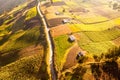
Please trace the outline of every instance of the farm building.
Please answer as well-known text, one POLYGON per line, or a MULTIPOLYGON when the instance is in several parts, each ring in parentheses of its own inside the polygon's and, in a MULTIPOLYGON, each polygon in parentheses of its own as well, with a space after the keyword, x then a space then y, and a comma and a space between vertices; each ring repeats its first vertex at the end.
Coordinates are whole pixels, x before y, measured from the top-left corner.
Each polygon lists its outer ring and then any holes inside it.
POLYGON ((75 36, 71 35, 69 37, 69 41, 72 42, 76 41, 75 40, 75 36))
POLYGON ((77 54, 76 59, 80 59, 78 58, 85 56, 85 52, 83 51, 81 51, 77 54))
POLYGON ((63 24, 68 23, 71 21, 68 19, 64 19, 62 20, 63 24))
POLYGON ((60 15, 60 12, 55 12, 56 15, 60 15))

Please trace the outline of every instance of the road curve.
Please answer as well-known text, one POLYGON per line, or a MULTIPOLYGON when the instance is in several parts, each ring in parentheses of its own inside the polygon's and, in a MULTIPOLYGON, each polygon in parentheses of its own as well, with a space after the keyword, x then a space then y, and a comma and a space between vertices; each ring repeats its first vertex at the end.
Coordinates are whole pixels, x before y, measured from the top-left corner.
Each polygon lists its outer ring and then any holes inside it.
POLYGON ((39 0, 38 0, 37 9, 39 15, 42 19, 45 30, 46 38, 48 43, 48 47, 50 56, 49 61, 50 65, 49 63, 50 67, 50 68, 52 80, 57 80, 56 74, 55 73, 55 69, 53 63, 54 65, 53 60, 53 48, 51 38, 49 32, 48 26, 46 21, 45 18, 45 17, 42 13, 41 8, 40 10, 40 5, 41 5, 39 0))

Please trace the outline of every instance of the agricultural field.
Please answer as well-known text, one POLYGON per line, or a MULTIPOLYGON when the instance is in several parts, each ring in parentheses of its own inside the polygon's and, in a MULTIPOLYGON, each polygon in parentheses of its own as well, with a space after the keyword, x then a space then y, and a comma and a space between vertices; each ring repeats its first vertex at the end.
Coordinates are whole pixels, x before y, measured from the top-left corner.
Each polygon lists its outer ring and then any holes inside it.
MULTIPOLYGON (((103 65, 108 66, 104 64, 104 61, 107 65, 107 61, 106 56, 112 55, 111 51, 120 46, 120 13, 119 6, 117 5, 119 7, 114 7, 117 0, 103 0, 105 1, 97 0, 53 0, 53 1, 52 5, 42 5, 41 7, 42 11, 46 17, 51 36, 53 41, 54 49, 54 62, 58 77, 62 80, 85 80, 86 77, 93 80, 99 79, 103 79, 98 75, 100 74, 95 74, 92 67, 94 67, 92 64, 100 64, 100 67, 103 72, 105 72, 102 66, 101 65, 103 65), (86 60, 80 61, 76 59, 76 58, 79 52, 86 52, 83 54, 87 55, 83 58, 86 60), (69 40, 70 35, 72 35, 75 37, 75 41, 71 42, 69 40), (64 23, 64 19, 68 19, 68 22, 64 23), (81 71, 79 72, 77 74, 77 71, 81 71)), ((109 77, 108 73, 102 73, 107 76, 106 80, 109 78, 110 79, 118 79, 115 77, 109 77)), ((115 56, 111 57, 114 58, 114 57, 115 56)), ((111 74, 111 75, 115 76, 112 74, 111 74)), ((117 64, 119 63, 114 63, 117 64)), ((96 67, 97 65, 94 66, 96 67)))
POLYGON ((0 79, 3 80, 29 80, 34 80, 43 79, 45 80, 49 78, 47 70, 46 58, 47 48, 45 38, 44 27, 43 29, 42 23, 37 14, 36 5, 37 2, 34 0, 30 0, 25 3, 20 5, 17 7, 16 7, 9 12, 0 16, 0 22, 1 20, 0 27, 0 79), (45 74, 42 74, 43 73, 45 74))

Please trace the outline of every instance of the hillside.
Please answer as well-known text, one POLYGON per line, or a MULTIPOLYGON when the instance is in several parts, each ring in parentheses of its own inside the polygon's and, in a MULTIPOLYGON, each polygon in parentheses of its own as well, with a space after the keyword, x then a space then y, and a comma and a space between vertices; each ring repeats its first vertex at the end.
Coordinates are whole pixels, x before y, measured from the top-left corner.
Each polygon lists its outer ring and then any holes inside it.
MULTIPOLYGON (((6 4, 10 2, 12 3, 11 10, 1 16, 0 17, 0 80, 37 80, 42 79, 46 80, 48 79, 47 66, 46 61, 46 57, 47 49, 45 36, 44 31, 44 27, 43 29, 42 23, 37 13, 36 7, 37 3, 36 0, 32 0, 25 2, 25 0, 17 0, 17 3, 16 2, 16 0, 8 0, 8 2, 1 7, 3 7, 9 4, 6 4), (16 7, 14 7, 18 4, 22 4, 16 7), (17 4, 16 5, 13 5, 14 4, 17 4)), ((3 1, 4 0, 0 0, 1 1, 3 1)), ((1 5, 1 2, 0 3, 1 5)))
POLYGON ((17 6, 26 2, 28 1, 26 0, 0 0, 0 14, 2 14, 5 10, 6 12, 12 10, 12 8, 17 7, 17 6))

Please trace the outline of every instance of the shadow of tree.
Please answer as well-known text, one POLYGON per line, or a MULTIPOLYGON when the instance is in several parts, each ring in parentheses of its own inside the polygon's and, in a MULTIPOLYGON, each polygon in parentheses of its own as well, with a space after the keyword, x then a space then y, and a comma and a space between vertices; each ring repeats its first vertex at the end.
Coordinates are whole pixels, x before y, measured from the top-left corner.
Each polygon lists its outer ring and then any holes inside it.
POLYGON ((37 78, 41 80, 48 80, 49 79, 49 75, 48 74, 46 61, 47 50, 47 46, 45 44, 44 48, 44 52, 41 64, 39 65, 41 65, 39 69, 37 78))
POLYGON ((2 18, 0 18, 0 26, 4 23, 4 19, 2 18))
POLYGON ((83 80, 83 76, 86 72, 87 69, 81 66, 79 67, 77 67, 77 68, 73 70, 73 74, 71 80, 83 80))
POLYGON ((96 63, 92 64, 91 63, 91 67, 92 73, 94 76, 96 80, 101 80, 99 79, 108 80, 114 80, 112 79, 116 80, 120 80, 120 75, 119 77, 120 73, 120 69, 118 67, 118 63, 112 60, 113 61, 107 61, 103 63, 99 64, 94 64, 96 63))
POLYGON ((17 60, 18 60, 19 56, 18 52, 19 54, 19 50, 14 50, 7 53, 2 54, 4 55, 0 55, 0 66, 4 66, 17 60))
POLYGON ((107 61, 103 66, 102 68, 104 72, 108 74, 111 79, 112 77, 116 80, 119 80, 120 71, 119 73, 120 69, 119 70, 118 66, 117 62, 113 61, 107 61))

